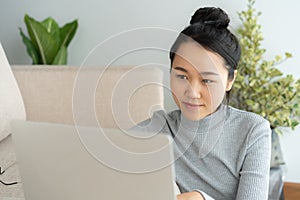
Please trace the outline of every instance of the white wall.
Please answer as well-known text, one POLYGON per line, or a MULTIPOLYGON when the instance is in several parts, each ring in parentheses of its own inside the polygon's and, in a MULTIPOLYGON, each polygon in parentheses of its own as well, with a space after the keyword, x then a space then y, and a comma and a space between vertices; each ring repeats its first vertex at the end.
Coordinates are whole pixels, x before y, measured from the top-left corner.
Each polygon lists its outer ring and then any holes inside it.
MULTIPOLYGON (((18 27, 22 27, 25 30, 23 19, 25 13, 39 20, 51 16, 57 20, 61 25, 78 17, 79 23, 79 29, 69 48, 69 65, 80 65, 84 63, 97 65, 101 65, 107 57, 115 57, 115 50, 119 48, 118 40, 114 40, 115 36, 109 40, 104 51, 100 51, 104 55, 88 56, 91 50, 106 39, 118 33, 140 27, 159 27, 163 30, 170 29, 179 31, 186 26, 192 13, 196 8, 206 5, 212 5, 221 7, 227 11, 230 15, 232 23, 232 29, 235 29, 239 23, 239 19, 236 13, 246 7, 246 0, 241 1, 223 0, 162 0, 128 0, 124 1, 116 0, 87 0, 83 1, 75 0, 53 0, 49 1, 41 0, 14 0, 4 1, 0 1, 0 23, 1 27, 0 36, 0 40, 8 56, 10 64, 30 64, 31 60, 27 55, 25 47, 22 42, 19 34, 18 27)), ((300 29, 299 25, 300 13, 298 9, 300 5, 299 1, 295 0, 267 0, 261 1, 257 0, 256 8, 264 13, 260 18, 265 38, 264 45, 268 50, 267 56, 270 58, 277 54, 282 54, 286 51, 293 53, 294 57, 280 66, 285 73, 291 73, 300 79, 300 48, 299 41, 300 29)), ((300 161, 297 154, 300 150, 298 143, 300 140, 300 126, 294 132, 288 133, 281 138, 284 152, 288 166, 286 180, 295 181, 300 182, 300 161)), ((168 67, 169 64, 167 51, 157 52, 141 51, 124 55, 115 63, 122 64, 144 64, 153 61, 168 67)), ((174 36, 167 37, 165 34, 163 38, 155 38, 150 36, 145 38, 151 42, 163 44, 166 49, 171 45, 174 36)), ((173 109, 174 107, 171 102, 171 97, 167 95, 166 100, 168 109, 173 109)))

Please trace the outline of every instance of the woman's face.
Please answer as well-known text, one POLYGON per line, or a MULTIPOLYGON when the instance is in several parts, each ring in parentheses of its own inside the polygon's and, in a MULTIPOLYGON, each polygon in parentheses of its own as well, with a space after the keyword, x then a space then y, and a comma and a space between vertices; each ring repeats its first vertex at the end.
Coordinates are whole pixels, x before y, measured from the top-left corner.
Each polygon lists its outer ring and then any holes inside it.
POLYGON ((205 49, 196 43, 194 42, 187 42, 182 44, 181 44, 175 55, 172 65, 170 81, 173 97, 177 105, 181 110, 183 115, 190 120, 199 120, 215 112, 218 107, 222 102, 226 92, 230 90, 235 78, 235 74, 233 80, 228 80, 228 71, 225 67, 223 58, 219 55, 205 49))

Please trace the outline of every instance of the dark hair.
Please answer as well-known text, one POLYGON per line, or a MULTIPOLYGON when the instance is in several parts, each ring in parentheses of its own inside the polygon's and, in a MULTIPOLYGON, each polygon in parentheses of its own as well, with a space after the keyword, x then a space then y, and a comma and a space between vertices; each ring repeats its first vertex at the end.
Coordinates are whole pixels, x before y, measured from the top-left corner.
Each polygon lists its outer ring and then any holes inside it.
MULTIPOLYGON (((170 52, 170 59, 172 64, 177 51, 180 45, 185 42, 192 41, 197 42, 206 49, 214 52, 222 56, 225 61, 225 64, 228 71, 229 72, 228 79, 233 79, 234 75, 234 70, 238 69, 236 68, 239 61, 241 53, 241 49, 238 41, 234 34, 231 33, 227 28, 229 24, 230 20, 228 16, 222 9, 213 7, 204 7, 200 8, 195 12, 190 21, 190 25, 183 30, 179 35, 172 46, 170 52)), ((227 93, 227 97, 229 97, 229 90, 227 93)))

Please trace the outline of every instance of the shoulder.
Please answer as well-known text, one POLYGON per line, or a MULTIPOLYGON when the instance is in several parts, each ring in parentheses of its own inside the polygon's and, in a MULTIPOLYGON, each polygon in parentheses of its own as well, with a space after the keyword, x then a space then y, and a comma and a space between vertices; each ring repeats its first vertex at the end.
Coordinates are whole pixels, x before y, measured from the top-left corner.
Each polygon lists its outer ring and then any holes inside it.
POLYGON ((156 122, 163 123, 167 121, 171 123, 176 121, 180 121, 180 118, 181 114, 180 110, 176 110, 169 112, 164 111, 166 110, 157 110, 159 111, 154 111, 150 118, 147 119, 139 123, 141 125, 145 124, 149 124, 151 122, 156 122))
POLYGON ((264 124, 269 126, 269 124, 268 120, 267 120, 261 116, 255 113, 243 110, 238 109, 230 106, 228 106, 228 119, 232 121, 232 122, 245 123, 253 125, 260 124, 264 124))
POLYGON ((237 109, 230 106, 228 106, 228 111, 227 126, 229 123, 229 126, 234 127, 235 127, 236 132, 237 131, 241 134, 246 134, 249 140, 255 139, 253 140, 255 140, 262 137, 270 137, 271 133, 270 122, 261 116, 255 113, 237 109))
POLYGON ((137 130, 145 132, 168 132, 170 128, 176 127, 176 125, 180 123, 180 117, 181 113, 180 110, 176 110, 169 112, 169 113, 164 110, 159 110, 154 112, 153 112, 152 116, 148 119, 141 122, 136 125, 132 130, 137 130))
POLYGON ((150 119, 157 119, 157 118, 162 120, 171 121, 175 121, 180 120, 181 112, 180 110, 175 110, 168 112, 167 112, 164 110, 157 110, 159 111, 155 111, 152 115, 150 119))

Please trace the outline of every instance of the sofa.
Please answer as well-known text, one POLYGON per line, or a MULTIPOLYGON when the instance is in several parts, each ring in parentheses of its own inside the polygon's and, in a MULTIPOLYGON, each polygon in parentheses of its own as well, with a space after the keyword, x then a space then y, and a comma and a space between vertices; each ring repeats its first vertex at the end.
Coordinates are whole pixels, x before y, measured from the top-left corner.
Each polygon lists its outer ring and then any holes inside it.
MULTIPOLYGON (((68 124, 91 125, 97 125, 106 128, 117 128, 126 129, 137 123, 150 117, 153 111, 164 107, 163 90, 162 84, 163 74, 158 68, 150 67, 124 66, 95 67, 57 66, 30 66, 11 66, 12 71, 20 91, 23 100, 26 113, 26 120, 44 122, 68 124)), ((0 176, 2 181, 9 182, 21 181, 15 154, 13 141, 11 135, 0 141, 0 157, 2 170, 7 170, 0 176)), ((24 199, 24 195, 21 183, 15 185, 7 186, 0 184, 0 200, 19 200, 24 199)))

